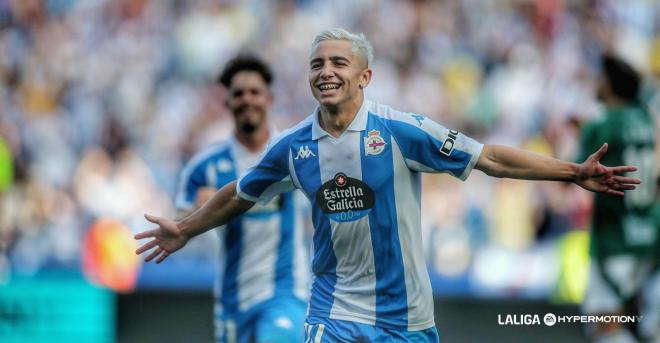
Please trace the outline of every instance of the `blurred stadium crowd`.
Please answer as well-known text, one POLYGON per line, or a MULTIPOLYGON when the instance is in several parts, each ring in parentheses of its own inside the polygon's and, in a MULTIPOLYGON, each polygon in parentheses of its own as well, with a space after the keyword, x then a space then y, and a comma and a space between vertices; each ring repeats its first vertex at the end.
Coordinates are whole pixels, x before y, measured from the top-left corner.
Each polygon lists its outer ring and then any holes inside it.
MULTIPOLYGON (((0 281, 13 273, 31 274, 47 268, 79 268, 83 236, 97 218, 115 218, 137 232, 149 226, 142 217, 143 212, 173 214, 172 200, 181 166, 198 148, 231 134, 231 121, 215 79, 225 62, 239 51, 255 51, 271 63, 275 74, 275 108, 272 117, 280 130, 288 127, 313 112, 315 104, 307 85, 307 60, 313 35, 325 28, 338 26, 365 33, 375 46, 374 78, 366 94, 395 108, 422 113, 484 142, 513 145, 564 159, 574 159, 580 123, 601 113, 595 92, 599 53, 614 50, 648 77, 643 98, 657 110, 660 106, 660 3, 655 1, 501 0, 426 1, 202 0, 198 1, 154 0, 1 0, 0 5, 0 281)), ((585 274, 591 195, 569 184, 495 180, 475 172, 465 184, 444 176, 425 176, 423 208, 429 267, 436 290, 474 295, 557 296, 558 283, 567 282, 567 300, 584 285, 571 286, 572 279, 585 274), (565 271, 564 258, 572 258, 574 271, 565 271)), ((197 247, 184 249, 174 258, 214 260, 215 252, 197 247)))

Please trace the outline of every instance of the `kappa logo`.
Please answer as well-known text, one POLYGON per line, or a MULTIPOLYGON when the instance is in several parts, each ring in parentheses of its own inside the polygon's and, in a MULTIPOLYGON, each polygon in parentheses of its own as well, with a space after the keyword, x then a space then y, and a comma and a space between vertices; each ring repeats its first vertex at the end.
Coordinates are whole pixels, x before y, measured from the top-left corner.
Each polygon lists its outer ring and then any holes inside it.
POLYGON ((301 159, 306 159, 310 157, 314 157, 317 156, 313 153, 314 152, 308 148, 310 147, 306 145, 300 147, 295 158, 293 159, 297 160, 303 158, 301 159))
POLYGON ((217 163, 217 170, 221 173, 227 173, 231 171, 233 169, 231 161, 223 158, 224 159, 220 159, 217 163))
POLYGON ((425 118, 424 116, 416 114, 411 114, 412 117, 418 122, 419 126, 422 126, 422 122, 425 118))

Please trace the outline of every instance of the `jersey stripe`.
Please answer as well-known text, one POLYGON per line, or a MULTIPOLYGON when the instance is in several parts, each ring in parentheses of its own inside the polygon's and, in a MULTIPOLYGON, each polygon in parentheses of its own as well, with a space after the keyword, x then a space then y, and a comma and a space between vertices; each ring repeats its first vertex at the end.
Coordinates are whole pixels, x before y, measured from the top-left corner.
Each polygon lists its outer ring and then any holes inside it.
POLYGON ((433 303, 427 299, 432 299, 432 291, 426 268, 424 250, 418 248, 423 246, 421 231, 405 229, 408 228, 421 227, 421 178, 420 173, 410 173, 405 166, 397 141, 392 138, 392 150, 394 169, 394 197, 396 201, 396 213, 406 214, 397 216, 397 224, 404 268, 405 283, 408 306, 408 330, 421 330, 434 325, 433 303))
MULTIPOLYGON (((366 132, 362 135, 366 136, 373 130, 378 131, 386 144, 384 150, 379 155, 362 155, 362 169, 370 174, 362 179, 368 184, 374 181, 381 185, 369 185, 374 189, 378 189, 378 195, 375 200, 374 211, 369 216, 369 220, 374 256, 378 256, 375 262, 376 283, 375 287, 376 301, 376 325, 384 327, 396 327, 407 326, 407 304, 403 262, 398 230, 398 214, 396 210, 396 201, 394 193, 392 143, 389 130, 384 124, 382 119, 370 113, 366 132), (376 175, 380 173, 385 175, 376 175)), ((365 140, 361 139, 361 150, 365 151, 365 140)))
MULTIPOLYGON (((333 295, 337 278, 336 273, 336 257, 332 245, 330 221, 314 202, 312 208, 312 213, 315 230, 313 237, 314 257, 312 264, 314 273, 314 278, 311 291, 312 295, 309 306, 309 313, 327 317, 330 313, 333 303, 333 295)), ((311 140, 312 129, 310 125, 301 130, 291 144, 289 153, 293 154, 298 151, 301 147, 305 146, 316 155, 303 158, 293 159, 294 166, 300 175, 305 175, 305 179, 300 181, 306 194, 309 199, 314 199, 316 190, 321 186, 318 145, 316 141, 311 140)))
POLYGON ((225 230, 225 246, 227 250, 227 261, 237 261, 234 263, 225 263, 224 277, 222 281, 222 304, 223 310, 232 313, 238 312, 239 306, 238 292, 234 292, 231 290, 236 290, 238 286, 239 263, 238 263, 242 250, 242 226, 241 219, 237 218, 227 224, 225 230))
POLYGON ((294 228, 295 222, 294 201, 292 192, 281 195, 282 213, 282 219, 280 227, 280 240, 278 246, 278 252, 276 266, 276 279, 279 280, 275 293, 277 297, 285 294, 289 294, 294 288, 294 277, 292 268, 285 267, 294 265, 294 236, 295 232, 294 228))

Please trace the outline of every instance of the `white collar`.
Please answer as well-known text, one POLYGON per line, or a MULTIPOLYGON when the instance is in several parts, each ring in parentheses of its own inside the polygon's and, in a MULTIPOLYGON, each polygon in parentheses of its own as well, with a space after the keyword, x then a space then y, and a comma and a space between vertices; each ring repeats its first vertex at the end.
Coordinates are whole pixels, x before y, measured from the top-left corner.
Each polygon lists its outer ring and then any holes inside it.
MULTIPOLYGON (((368 110, 372 102, 364 97, 363 102, 360 108, 356 115, 352 121, 347 128, 346 131, 363 131, 366 129, 368 117, 368 110)), ((320 109, 318 106, 314 114, 314 118, 312 128, 312 139, 317 140, 329 134, 328 132, 323 129, 320 125, 319 121, 320 113, 320 109)))

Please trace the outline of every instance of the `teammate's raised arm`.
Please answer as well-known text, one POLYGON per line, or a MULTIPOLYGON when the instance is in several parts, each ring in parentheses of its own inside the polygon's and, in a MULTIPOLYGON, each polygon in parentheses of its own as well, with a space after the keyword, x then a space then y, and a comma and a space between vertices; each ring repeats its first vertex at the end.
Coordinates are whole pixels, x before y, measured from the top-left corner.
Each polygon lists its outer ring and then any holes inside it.
POLYGON ((135 253, 140 254, 155 247, 154 251, 145 258, 146 263, 157 257, 156 263, 160 263, 173 253, 186 245, 187 241, 191 238, 215 227, 223 225, 251 208, 255 204, 238 196, 236 192, 236 181, 228 184, 215 193, 202 207, 182 219, 177 221, 145 214, 145 218, 159 227, 136 234, 134 239, 153 238, 137 249, 135 253))

